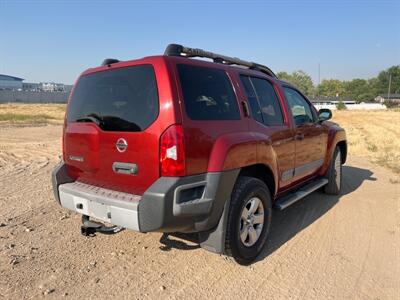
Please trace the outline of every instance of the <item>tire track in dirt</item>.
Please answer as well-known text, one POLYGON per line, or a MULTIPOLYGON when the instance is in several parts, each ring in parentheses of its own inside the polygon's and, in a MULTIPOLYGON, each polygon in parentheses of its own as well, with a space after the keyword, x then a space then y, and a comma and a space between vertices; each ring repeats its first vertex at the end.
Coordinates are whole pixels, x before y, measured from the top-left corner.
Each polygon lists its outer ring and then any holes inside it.
MULTIPOLYGON (((42 189, 37 188, 43 186, 43 177, 47 175, 57 160, 59 147, 59 134, 60 130, 59 126, 51 126, 48 128, 44 127, 24 128, 16 128, 14 131, 21 132, 27 131, 27 136, 20 136, 20 134, 4 134, 8 131, 14 132, 11 128, 0 128, 1 143, 0 152, 0 189, 2 192, 0 196, 0 204, 3 208, 1 213, 7 214, 8 217, 15 216, 17 210, 13 209, 17 206, 28 210, 32 207, 32 203, 30 199, 35 198, 40 203, 47 200, 42 189), (45 142, 40 141, 41 131, 45 130, 49 134, 45 142)), ((46 190, 50 190, 47 185, 46 190)))
POLYGON ((136 299, 238 298, 271 299, 303 298, 310 299, 332 298, 395 299, 400 293, 400 266, 398 250, 400 246, 399 209, 400 198, 399 186, 389 182, 392 173, 360 159, 350 158, 348 165, 344 167, 344 194, 340 197, 327 196, 319 192, 313 194, 284 211, 275 213, 267 247, 256 263, 249 267, 240 266, 230 260, 198 248, 194 244, 173 236, 167 239, 160 233, 143 234, 125 231, 113 236, 82 237, 79 233, 80 217, 61 208, 54 202, 50 181, 50 172, 59 159, 61 126, 47 126, 38 128, 0 128, 0 222, 4 222, 6 226, 0 228, 0 295, 7 299, 41 298, 46 288, 55 290, 45 297, 58 299, 66 293, 70 299, 89 298, 108 299, 112 297, 136 299))

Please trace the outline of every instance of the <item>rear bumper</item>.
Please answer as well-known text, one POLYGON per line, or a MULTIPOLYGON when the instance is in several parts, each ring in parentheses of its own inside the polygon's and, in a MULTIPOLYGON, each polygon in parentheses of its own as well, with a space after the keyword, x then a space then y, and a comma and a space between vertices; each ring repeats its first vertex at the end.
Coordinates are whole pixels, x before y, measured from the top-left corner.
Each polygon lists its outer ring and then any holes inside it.
POLYGON ((52 179, 55 197, 61 206, 71 210, 106 222, 133 230, 143 232, 157 231, 166 232, 200 232, 209 230, 217 226, 223 211, 225 203, 229 199, 238 174, 240 170, 234 170, 222 172, 215 172, 183 177, 161 177, 141 196, 124 193, 89 185, 71 180, 63 163, 54 169, 52 179))
POLYGON ((103 221, 134 230, 139 231, 138 214, 138 208, 140 197, 124 193, 116 192, 107 189, 101 188, 78 182, 69 183, 61 184, 58 189, 59 197, 61 206, 84 215, 92 217, 103 221))

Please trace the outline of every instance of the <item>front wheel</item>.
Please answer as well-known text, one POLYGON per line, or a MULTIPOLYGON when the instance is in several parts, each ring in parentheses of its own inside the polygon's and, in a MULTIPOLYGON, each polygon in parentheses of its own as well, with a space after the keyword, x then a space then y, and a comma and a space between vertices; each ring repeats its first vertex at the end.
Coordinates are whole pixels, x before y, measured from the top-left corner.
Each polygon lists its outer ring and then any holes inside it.
POLYGON ((225 243, 226 254, 232 256, 238 263, 246 265, 252 262, 261 252, 266 242, 271 220, 272 205, 271 202, 271 196, 267 186, 264 182, 258 179, 250 177, 239 177, 232 192, 227 225, 227 229, 225 243))
POLYGON ((342 169, 341 152, 339 148, 340 147, 336 147, 334 153, 334 154, 329 167, 327 173, 328 184, 327 185, 326 184, 324 189, 325 193, 333 195, 339 195, 340 193, 341 188, 342 184, 342 169))

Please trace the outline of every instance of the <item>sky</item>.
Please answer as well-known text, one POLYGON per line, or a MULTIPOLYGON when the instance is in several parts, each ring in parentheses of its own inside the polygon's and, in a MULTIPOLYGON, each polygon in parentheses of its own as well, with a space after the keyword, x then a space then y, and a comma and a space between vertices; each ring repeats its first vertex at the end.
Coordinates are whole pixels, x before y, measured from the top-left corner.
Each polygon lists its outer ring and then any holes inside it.
POLYGON ((276 72, 302 70, 306 72, 318 83, 318 64, 320 64, 320 78, 346 80, 375 77, 381 71, 391 66, 400 64, 400 0, 393 1, 241 1, 39 1, 0 0, 0 73, 24 78, 26 82, 52 81, 73 84, 78 75, 87 68, 100 65, 103 59, 109 57, 126 60, 152 55, 162 54, 169 43, 177 43, 265 64, 276 72))

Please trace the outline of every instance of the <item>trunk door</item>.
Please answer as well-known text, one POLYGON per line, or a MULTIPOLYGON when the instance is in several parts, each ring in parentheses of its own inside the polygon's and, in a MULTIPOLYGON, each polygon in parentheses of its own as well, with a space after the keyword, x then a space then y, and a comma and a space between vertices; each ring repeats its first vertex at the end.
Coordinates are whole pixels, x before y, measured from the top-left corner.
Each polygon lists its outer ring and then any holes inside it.
POLYGON ((157 128, 154 124, 159 114, 159 103, 156 78, 153 65, 142 65, 119 68, 83 75, 79 80, 72 95, 68 106, 66 124, 64 135, 64 158, 69 170, 80 181, 105 188, 141 195, 159 176, 159 146, 157 128))

